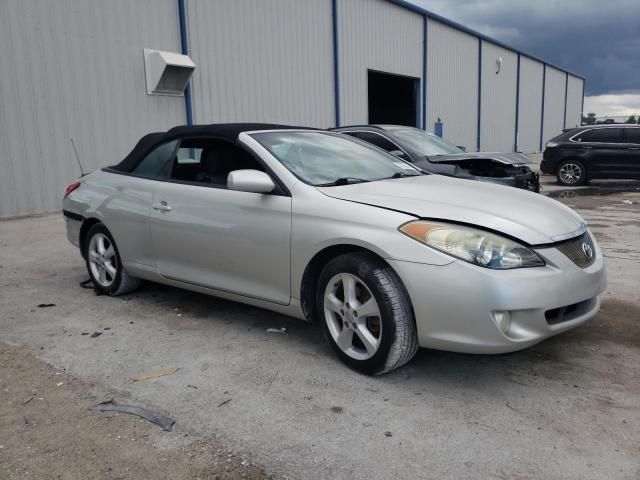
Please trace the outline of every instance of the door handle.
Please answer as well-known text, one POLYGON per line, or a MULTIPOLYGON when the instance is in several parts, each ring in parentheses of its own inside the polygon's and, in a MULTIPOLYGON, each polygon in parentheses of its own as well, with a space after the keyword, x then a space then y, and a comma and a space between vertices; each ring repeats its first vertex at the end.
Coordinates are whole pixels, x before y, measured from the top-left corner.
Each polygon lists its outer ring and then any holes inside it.
POLYGON ((160 203, 154 204, 152 206, 153 209, 161 211, 165 211, 167 212, 172 210, 172 209, 169 205, 168 206, 166 201, 161 201, 160 203))

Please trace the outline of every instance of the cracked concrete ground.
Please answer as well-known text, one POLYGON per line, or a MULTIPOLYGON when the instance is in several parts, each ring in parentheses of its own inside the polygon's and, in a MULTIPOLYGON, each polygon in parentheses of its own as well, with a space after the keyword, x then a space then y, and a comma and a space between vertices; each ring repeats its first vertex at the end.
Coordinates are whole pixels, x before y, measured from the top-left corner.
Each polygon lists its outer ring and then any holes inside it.
MULTIPOLYGON (((0 341, 29 348, 37 357, 77 377, 111 391, 116 399, 159 409, 177 420, 173 431, 204 440, 213 438, 264 468, 277 479, 500 478, 637 479, 640 475, 640 183, 604 184, 605 189, 582 189, 563 194, 545 178, 545 191, 578 210, 590 224, 607 258, 609 284, 600 314, 587 324, 522 352, 496 356, 478 356, 421 350, 409 365, 386 376, 372 378, 359 375, 341 365, 324 342, 319 328, 281 315, 227 301, 149 283, 135 293, 119 299, 100 296, 78 286, 87 276, 77 250, 66 242, 61 215, 0 222, 0 341), (171 367, 181 368, 176 374, 133 384, 129 377, 171 367), (266 329, 286 327, 288 334, 268 333, 266 329), (55 307, 37 308, 41 303, 54 303, 55 307), (82 335, 101 331, 101 336, 82 335)), ((178 436, 158 435, 158 449, 178 448, 178 436)))

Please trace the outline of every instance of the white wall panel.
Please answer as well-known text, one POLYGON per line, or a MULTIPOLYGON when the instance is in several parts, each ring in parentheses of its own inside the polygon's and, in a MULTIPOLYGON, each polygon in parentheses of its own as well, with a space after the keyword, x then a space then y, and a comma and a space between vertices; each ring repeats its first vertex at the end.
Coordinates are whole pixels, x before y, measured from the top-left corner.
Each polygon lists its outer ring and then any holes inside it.
POLYGON ((520 80, 518 134, 518 150, 527 153, 532 153, 540 150, 540 137, 542 106, 543 68, 543 64, 537 61, 521 55, 520 60, 520 80))
POLYGON ((567 101, 566 118, 565 122, 566 128, 570 128, 580 126, 581 122, 583 90, 583 80, 577 77, 570 75, 568 76, 567 95, 567 101))
POLYGON ((457 145, 465 146, 469 150, 476 150, 477 138, 478 94, 478 68, 479 40, 475 37, 433 20, 428 20, 428 62, 427 69, 428 113, 427 130, 432 131, 434 122, 439 118, 444 122, 444 138, 457 145))
POLYGON ((188 0, 187 7, 191 55, 197 66, 193 79, 194 114, 196 123, 229 122, 261 122, 284 123, 325 128, 333 126, 334 118, 332 21, 330 0, 188 0))
POLYGON ((546 72, 545 89, 544 112, 543 145, 550 139, 560 134, 564 126, 565 77, 565 73, 552 67, 546 66, 546 72))
POLYGON ((513 151, 515 146, 515 126, 517 82, 517 54, 511 51, 487 42, 483 41, 482 46, 482 62, 481 115, 481 151, 513 151), (498 68, 498 59, 502 60, 498 68))
POLYGON ((423 66, 423 16, 383 0, 338 0, 338 32, 341 111, 341 125, 368 123, 368 69, 421 78, 423 66))
POLYGON ((69 138, 74 138, 85 169, 90 171, 120 161, 142 134, 184 122, 184 100, 180 97, 146 96, 143 47, 179 51, 179 35, 176 0, 117 0, 106 2, 99 0, 76 1, 72 0, 44 1, 0 1, 0 173, 0 218, 59 210, 64 186, 78 177, 79 172, 69 138))

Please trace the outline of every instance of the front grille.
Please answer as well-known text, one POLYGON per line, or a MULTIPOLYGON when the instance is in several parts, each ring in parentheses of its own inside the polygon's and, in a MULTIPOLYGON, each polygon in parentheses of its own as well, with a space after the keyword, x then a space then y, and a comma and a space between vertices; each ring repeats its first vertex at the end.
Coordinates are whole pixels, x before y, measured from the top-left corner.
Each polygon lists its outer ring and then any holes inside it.
POLYGON ((558 250, 566 256, 580 268, 587 268, 595 262, 596 252, 592 239, 587 231, 583 235, 557 245, 558 250))

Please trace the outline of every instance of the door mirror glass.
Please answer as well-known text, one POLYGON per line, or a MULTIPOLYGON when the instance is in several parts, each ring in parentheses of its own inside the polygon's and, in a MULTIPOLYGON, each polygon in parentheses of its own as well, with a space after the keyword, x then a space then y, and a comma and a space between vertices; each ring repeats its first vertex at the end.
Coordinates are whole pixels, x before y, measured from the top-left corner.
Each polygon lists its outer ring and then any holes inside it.
POLYGON ((275 185, 270 176, 265 173, 258 170, 247 169, 243 170, 235 170, 230 172, 227 178, 227 188, 230 190, 258 193, 267 193, 271 192, 275 189, 275 185))

